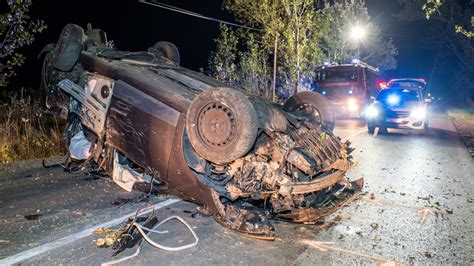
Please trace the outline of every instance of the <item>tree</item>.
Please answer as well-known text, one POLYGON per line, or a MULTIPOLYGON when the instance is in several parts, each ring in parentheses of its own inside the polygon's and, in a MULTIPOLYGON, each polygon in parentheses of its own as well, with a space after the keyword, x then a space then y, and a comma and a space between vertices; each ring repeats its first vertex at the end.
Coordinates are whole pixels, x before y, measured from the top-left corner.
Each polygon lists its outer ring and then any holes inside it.
POLYGON ((32 20, 28 14, 32 1, 30 0, 8 0, 7 2, 8 10, 5 14, 0 14, 0 87, 6 86, 8 83, 8 79, 15 75, 15 69, 23 65, 26 58, 20 53, 16 51, 24 46, 31 45, 34 40, 34 36, 47 28, 43 21, 39 20, 32 20))
POLYGON ((221 37, 216 40, 217 46, 216 52, 212 54, 210 67, 214 77, 224 81, 230 81, 221 75, 227 73, 223 68, 230 67, 226 70, 234 73, 236 78, 234 85, 238 85, 249 91, 262 95, 269 96, 276 47, 278 93, 280 97, 286 97, 301 90, 305 89, 303 82, 313 82, 317 68, 323 64, 324 59, 334 61, 347 61, 353 58, 357 47, 354 43, 349 41, 350 23, 355 17, 370 30, 370 41, 363 46, 361 52, 363 59, 383 69, 390 69, 396 66, 395 56, 398 52, 391 40, 386 41, 381 37, 380 29, 370 23, 364 0, 348 0, 341 3, 330 4, 325 2, 314 0, 224 0, 224 7, 235 15, 236 19, 242 24, 259 29, 252 31, 245 29, 230 30, 226 27, 221 28, 221 37), (230 42, 229 31, 237 37, 237 42, 230 42), (240 50, 238 56, 229 53, 236 49, 240 50))
POLYGON ((238 21, 246 25, 261 29, 261 31, 252 31, 240 29, 233 32, 239 37, 237 47, 241 48, 237 58, 233 55, 228 54, 232 43, 222 38, 228 38, 229 28, 221 26, 221 37, 216 41, 217 47, 216 52, 211 54, 210 67, 214 77, 227 82, 219 73, 219 67, 230 66, 219 60, 225 58, 235 60, 238 69, 239 85, 248 91, 269 97, 269 89, 271 84, 272 68, 275 44, 277 44, 278 83, 281 91, 287 91, 283 94, 287 95, 289 91, 296 92, 302 87, 300 81, 313 74, 316 66, 322 64, 322 57, 318 47, 320 35, 319 25, 317 24, 315 4, 314 0, 281 0, 277 1, 267 0, 258 1, 248 0, 224 0, 224 7, 235 14, 238 21))
POLYGON ((278 78, 281 87, 291 90, 295 93, 300 89, 301 85, 300 81, 314 72, 314 66, 322 63, 322 57, 318 45, 320 37, 320 26, 317 22, 316 15, 317 15, 316 4, 315 0, 280 0, 276 1, 268 0, 255 1, 251 0, 225 0, 224 5, 226 9, 234 13, 236 17, 241 23, 262 29, 257 40, 263 50, 271 57, 272 56, 276 40, 278 44, 277 54, 278 78))
POLYGON ((216 44, 216 51, 211 53, 209 57, 209 74, 218 80, 231 85, 236 85, 238 81, 237 64, 237 49, 238 39, 233 30, 225 25, 220 25, 220 36, 215 40, 216 44))
POLYGON ((449 64, 449 69, 454 69, 449 88, 454 92, 450 95, 457 95, 462 99, 468 103, 474 102, 474 38, 471 38, 472 30, 468 30, 467 27, 472 26, 472 13, 474 6, 474 1, 450 0, 445 1, 431 0, 398 0, 403 7, 402 11, 397 16, 399 19, 410 22, 417 21, 425 21, 428 16, 430 25, 432 29, 433 36, 441 45, 440 50, 444 51, 440 64, 449 64), (453 56, 456 60, 448 60, 453 56))
POLYGON ((322 13, 324 19, 328 21, 327 26, 324 30, 322 47, 326 60, 330 62, 335 62, 339 61, 346 62, 358 57, 361 60, 382 70, 387 70, 396 68, 397 64, 396 58, 398 51, 391 39, 386 40, 382 37, 380 28, 371 21, 368 11, 363 0, 349 0, 345 1, 339 1, 332 3, 326 0, 322 13), (358 43, 351 38, 350 34, 355 26, 363 28, 366 33, 365 40, 359 40, 358 43), (358 50, 360 50, 360 55, 358 56, 358 50))
MULTIPOLYGON (((425 1, 427 2, 422 5, 422 10, 425 11, 426 17, 429 20, 431 16, 437 13, 440 14, 440 10, 443 4, 443 1, 439 0, 427 0, 425 1)), ((474 28, 474 15, 473 17, 471 13, 470 20, 470 22, 471 30, 468 30, 467 27, 460 25, 455 25, 455 29, 454 27, 456 33, 460 33, 464 35, 469 38, 470 38, 474 37, 474 33, 471 28, 474 28)), ((467 11, 468 10, 470 6, 471 8, 474 3, 472 0, 468 5, 467 11)), ((468 16, 469 18, 469 14, 467 14, 468 16)), ((451 0, 454 1, 456 0, 451 0)), ((468 24, 470 23, 465 23, 468 24)))
POLYGON ((239 40, 235 31, 225 25, 220 25, 220 37, 215 39, 216 45, 216 51, 211 53, 209 59, 209 69, 206 73, 218 80, 230 85, 242 88, 249 93, 266 97, 270 97, 268 89, 271 81, 271 73, 268 64, 268 54, 266 54, 259 43, 257 43, 257 34, 247 33, 247 40, 239 40), (240 45, 240 51, 237 49, 240 45))
POLYGON ((272 98, 269 90, 272 80, 272 71, 268 64, 268 54, 264 53, 262 47, 257 42, 257 36, 254 34, 249 34, 246 43, 246 50, 239 52, 240 66, 239 78, 241 82, 239 85, 251 94, 262 96, 268 98, 272 98))

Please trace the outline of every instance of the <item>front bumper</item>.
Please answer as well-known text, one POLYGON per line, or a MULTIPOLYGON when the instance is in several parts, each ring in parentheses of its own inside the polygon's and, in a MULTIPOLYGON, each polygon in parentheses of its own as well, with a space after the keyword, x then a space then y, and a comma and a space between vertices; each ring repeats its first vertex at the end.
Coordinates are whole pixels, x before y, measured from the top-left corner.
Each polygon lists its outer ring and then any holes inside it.
POLYGON ((371 127, 398 128, 407 129, 421 129, 425 128, 426 118, 421 120, 420 119, 409 116, 410 117, 402 118, 385 118, 385 117, 377 119, 369 119, 368 122, 368 126, 371 127))
POLYGON ((358 101, 359 102, 356 102, 355 106, 350 106, 347 101, 331 101, 333 109, 337 117, 360 117, 360 113, 363 107, 363 104, 358 101))

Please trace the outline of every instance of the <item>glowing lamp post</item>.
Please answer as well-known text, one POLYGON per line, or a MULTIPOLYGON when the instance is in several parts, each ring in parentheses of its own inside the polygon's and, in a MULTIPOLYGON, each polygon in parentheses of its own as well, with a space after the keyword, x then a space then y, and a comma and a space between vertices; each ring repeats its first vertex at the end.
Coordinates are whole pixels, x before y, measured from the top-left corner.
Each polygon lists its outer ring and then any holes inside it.
POLYGON ((356 26, 352 28, 351 33, 350 35, 353 40, 356 41, 357 45, 357 59, 360 59, 360 51, 359 47, 360 41, 362 41, 365 37, 366 33, 364 28, 360 26, 356 26))

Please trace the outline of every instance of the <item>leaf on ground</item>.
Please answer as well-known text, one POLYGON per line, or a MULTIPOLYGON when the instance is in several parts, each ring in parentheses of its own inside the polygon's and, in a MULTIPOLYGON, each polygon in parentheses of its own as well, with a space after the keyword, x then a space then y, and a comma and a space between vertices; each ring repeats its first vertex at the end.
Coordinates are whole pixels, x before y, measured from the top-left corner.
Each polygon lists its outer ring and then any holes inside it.
POLYGON ((370 225, 374 231, 375 230, 378 229, 379 225, 378 223, 371 223, 370 225))
POLYGON ((41 214, 37 213, 39 214, 32 214, 24 215, 24 218, 27 220, 36 220, 43 215, 41 214))
POLYGON ((433 256, 429 251, 425 251, 423 254, 424 256, 428 258, 432 258, 433 256))

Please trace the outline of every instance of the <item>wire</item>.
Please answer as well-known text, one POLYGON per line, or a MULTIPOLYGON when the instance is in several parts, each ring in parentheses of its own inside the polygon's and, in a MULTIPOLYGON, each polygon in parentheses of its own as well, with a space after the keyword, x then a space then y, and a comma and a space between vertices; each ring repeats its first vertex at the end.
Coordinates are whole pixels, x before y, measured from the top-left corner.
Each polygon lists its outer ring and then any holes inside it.
MULTIPOLYGON (((195 232, 189 224, 182 218, 178 216, 171 216, 157 224, 151 228, 145 227, 135 222, 132 223, 142 235, 145 240, 151 245, 157 248, 169 251, 178 251, 191 248, 197 245, 199 241, 199 239, 195 232), (188 244, 181 246, 176 247, 172 247, 161 245, 155 242, 147 236, 152 233, 156 233, 163 234, 169 231, 161 231, 153 230, 171 220, 176 219, 182 223, 189 229, 193 236, 195 240, 193 243, 188 244), (149 233, 145 233, 146 230, 149 233)), ((130 255, 117 260, 102 263, 102 266, 108 266, 120 263, 135 257, 139 255, 141 250, 141 244, 132 255, 130 255)))
MULTIPOLYGON (((146 241, 153 246, 154 246, 161 249, 169 251, 178 251, 186 249, 188 249, 197 245, 199 240, 199 238, 191 227, 185 220, 178 216, 170 216, 152 228, 150 229, 143 226, 135 222, 133 224, 143 236, 146 241), (192 243, 181 246, 175 247, 170 247, 161 245, 155 242, 148 237, 148 233, 147 235, 143 230, 153 232, 153 229, 160 226, 161 225, 172 219, 176 219, 183 223, 190 231, 195 239, 196 240, 192 243)), ((163 232, 158 232, 161 233, 163 232)))
POLYGON ((211 17, 205 16, 201 14, 191 11, 180 8, 166 4, 155 1, 150 2, 146 0, 139 0, 138 2, 160 8, 179 13, 191 16, 197 17, 203 19, 233 26, 261 32, 263 30, 261 29, 255 28, 236 23, 230 22, 215 18, 211 17))

